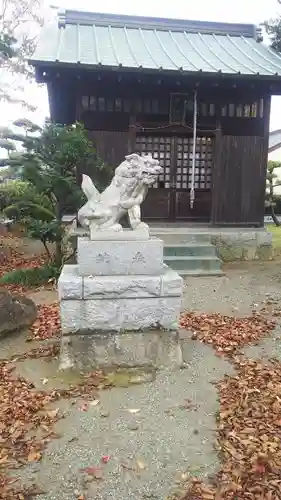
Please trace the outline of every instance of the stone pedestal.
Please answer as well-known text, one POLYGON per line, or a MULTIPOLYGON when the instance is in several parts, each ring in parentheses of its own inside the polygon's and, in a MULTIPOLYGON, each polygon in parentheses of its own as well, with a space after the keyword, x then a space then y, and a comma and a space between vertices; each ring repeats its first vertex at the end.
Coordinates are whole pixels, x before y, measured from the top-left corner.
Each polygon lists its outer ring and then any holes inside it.
POLYGON ((80 370, 117 366, 173 366, 181 364, 181 351, 177 331, 178 320, 181 306, 182 288, 182 278, 163 263, 163 243, 160 239, 94 240, 85 237, 78 238, 77 265, 65 265, 60 276, 58 285, 61 314, 62 335, 61 368, 74 366, 80 370))

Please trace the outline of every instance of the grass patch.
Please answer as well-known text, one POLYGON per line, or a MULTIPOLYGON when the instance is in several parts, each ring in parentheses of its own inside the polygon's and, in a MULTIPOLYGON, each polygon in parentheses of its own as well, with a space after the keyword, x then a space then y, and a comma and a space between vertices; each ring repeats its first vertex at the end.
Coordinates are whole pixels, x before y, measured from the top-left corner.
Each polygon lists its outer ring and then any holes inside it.
POLYGON ((31 287, 43 285, 53 280, 57 280, 59 276, 59 269, 54 266, 46 265, 46 266, 34 268, 23 268, 14 270, 7 273, 3 275, 0 279, 0 284, 5 285, 21 285, 27 287, 31 287))

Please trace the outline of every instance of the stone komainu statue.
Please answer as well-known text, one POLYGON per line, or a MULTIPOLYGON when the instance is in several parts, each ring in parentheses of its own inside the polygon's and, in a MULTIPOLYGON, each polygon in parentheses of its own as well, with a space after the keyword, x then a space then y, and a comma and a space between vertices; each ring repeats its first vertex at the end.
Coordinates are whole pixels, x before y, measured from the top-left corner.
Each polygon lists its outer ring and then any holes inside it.
POLYGON ((148 229, 147 225, 141 221, 141 214, 140 207, 146 196, 148 189, 157 179, 162 170, 158 160, 149 155, 141 156, 135 153, 126 156, 124 161, 116 168, 114 176, 110 185, 101 193, 96 188, 89 176, 83 174, 82 189, 88 200, 84 206, 78 211, 78 219, 81 225, 85 228, 89 228, 93 231, 102 231, 106 230, 115 231, 123 231, 119 220, 128 212, 130 225, 133 230, 140 229, 148 229))

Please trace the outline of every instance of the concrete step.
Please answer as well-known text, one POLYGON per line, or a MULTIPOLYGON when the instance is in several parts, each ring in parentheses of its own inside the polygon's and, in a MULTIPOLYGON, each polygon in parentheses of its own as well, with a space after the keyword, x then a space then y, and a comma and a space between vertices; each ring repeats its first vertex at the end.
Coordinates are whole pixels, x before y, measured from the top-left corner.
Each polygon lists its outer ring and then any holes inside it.
POLYGON ((203 273, 211 271, 216 272, 221 272, 221 261, 218 257, 202 256, 195 257, 193 256, 186 256, 178 257, 172 256, 168 256, 164 257, 164 261, 168 266, 177 271, 180 270, 195 271, 199 271, 203 273))
POLYGON ((190 256, 197 257, 216 257, 216 249, 212 244, 208 243, 188 243, 180 244, 174 243, 176 244, 164 244, 164 257, 171 257, 169 256, 178 257, 186 257, 190 256))
POLYGON ((178 245, 185 244, 194 244, 198 243, 200 244, 207 243, 211 243, 211 234, 207 232, 205 233, 197 233, 181 232, 183 233, 175 232, 166 232, 156 231, 150 230, 151 236, 156 237, 164 241, 164 245, 174 244, 178 245))
POLYGON ((221 271, 212 271, 196 270, 198 271, 192 270, 185 270, 187 269, 179 270, 181 269, 177 270, 177 271, 180 276, 184 278, 189 276, 192 277, 215 277, 224 276, 224 272, 220 270, 221 271))

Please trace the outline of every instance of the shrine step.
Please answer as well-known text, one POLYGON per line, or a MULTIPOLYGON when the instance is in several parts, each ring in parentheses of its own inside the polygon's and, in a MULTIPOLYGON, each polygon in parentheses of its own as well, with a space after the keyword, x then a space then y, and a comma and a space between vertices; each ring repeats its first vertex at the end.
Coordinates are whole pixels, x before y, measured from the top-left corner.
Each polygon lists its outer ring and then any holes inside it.
POLYGON ((174 246, 180 245, 201 244, 211 244, 211 240, 212 234, 209 232, 204 232, 200 233, 200 232, 174 231, 164 231, 155 228, 151 228, 150 233, 152 237, 156 237, 164 241, 164 244, 174 246))
POLYGON ((172 269, 176 271, 182 276, 218 276, 223 275, 221 268, 221 260, 214 255, 191 256, 189 255, 179 256, 171 255, 169 256, 165 255, 166 251, 166 247, 164 247, 164 260, 165 264, 172 268, 172 269))
POLYGON ((176 243, 172 244, 164 244, 164 257, 216 257, 216 251, 215 246, 207 242, 202 243, 186 243, 180 244, 176 243))

